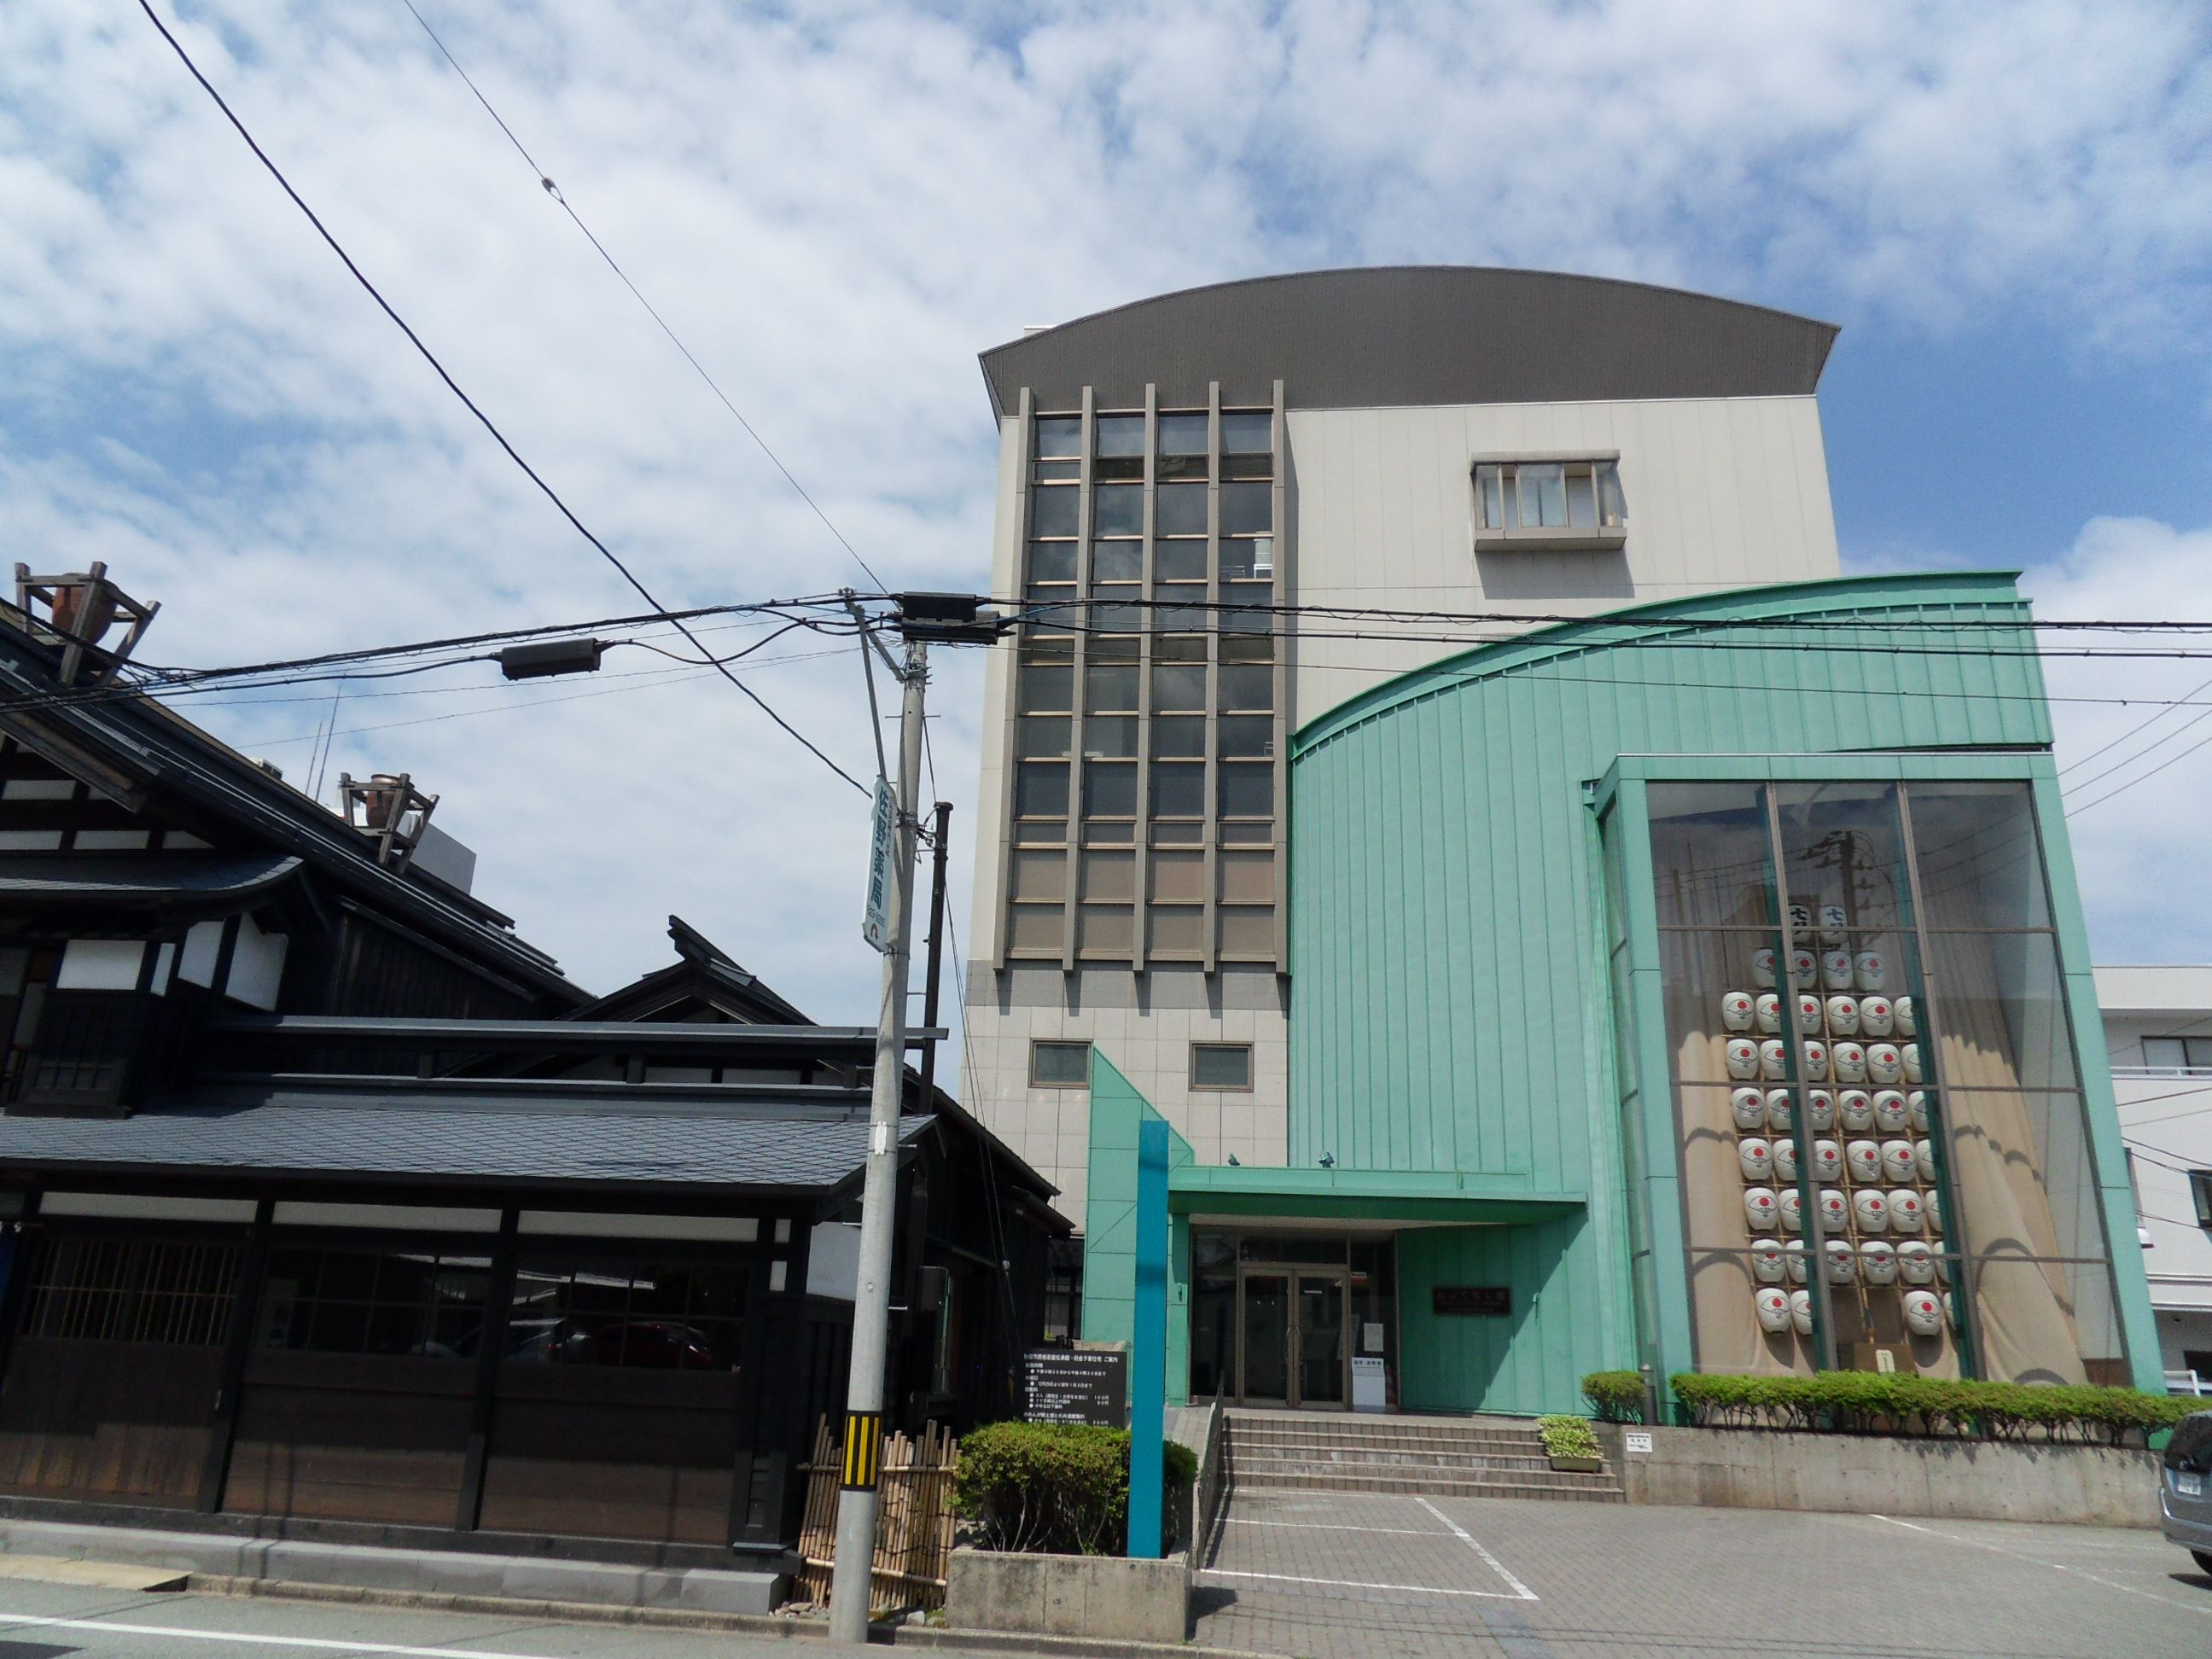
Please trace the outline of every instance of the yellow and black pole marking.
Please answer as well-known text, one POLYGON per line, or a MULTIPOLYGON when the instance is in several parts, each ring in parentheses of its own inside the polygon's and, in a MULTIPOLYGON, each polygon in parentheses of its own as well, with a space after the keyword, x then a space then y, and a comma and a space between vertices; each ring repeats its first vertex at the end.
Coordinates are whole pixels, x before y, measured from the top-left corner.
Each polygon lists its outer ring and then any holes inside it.
POLYGON ((845 1419, 842 1486, 845 1490, 869 1491, 878 1487, 881 1460, 882 1413, 848 1412, 845 1419))

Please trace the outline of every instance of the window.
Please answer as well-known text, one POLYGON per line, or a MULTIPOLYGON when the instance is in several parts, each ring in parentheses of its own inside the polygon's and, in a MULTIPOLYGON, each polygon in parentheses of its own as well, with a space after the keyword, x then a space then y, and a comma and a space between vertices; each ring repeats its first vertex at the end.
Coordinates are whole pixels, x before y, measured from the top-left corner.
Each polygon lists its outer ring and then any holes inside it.
POLYGON ((1198 1043, 1191 1045, 1190 1085, 1194 1089, 1235 1091, 1249 1091, 1252 1086, 1252 1048, 1247 1044, 1198 1043))
POLYGON ((2188 1174, 2198 1226, 2212 1231, 2212 1170, 2193 1170, 2188 1174))
POLYGON ((2212 1073, 2212 1037, 2145 1037, 2142 1041, 2143 1066, 2148 1069, 2189 1073, 2212 1073))
POLYGON ((483 1257, 447 1257, 422 1251, 330 1250, 278 1248, 270 1254, 259 1318, 258 1346, 270 1349, 358 1354, 465 1357, 477 1351, 484 1319, 490 1262, 483 1257))
POLYGON ((749 1264, 742 1261, 669 1261, 563 1256, 524 1259, 517 1267, 507 1336, 507 1361, 672 1370, 733 1372, 738 1367, 749 1264))
POLYGON ((1528 542, 1573 549, 1612 550, 1625 544, 1626 510, 1616 456, 1479 459, 1474 468, 1476 508, 1475 545, 1480 551, 1528 542))
POLYGON ((41 1241, 30 1272, 22 1333, 34 1338, 174 1346, 217 1346, 224 1340, 240 1254, 238 1245, 98 1237, 50 1237, 41 1241))
POLYGON ((1030 1085, 1036 1087, 1087 1088, 1091 1044, 1087 1042, 1036 1040, 1031 1044, 1030 1085))

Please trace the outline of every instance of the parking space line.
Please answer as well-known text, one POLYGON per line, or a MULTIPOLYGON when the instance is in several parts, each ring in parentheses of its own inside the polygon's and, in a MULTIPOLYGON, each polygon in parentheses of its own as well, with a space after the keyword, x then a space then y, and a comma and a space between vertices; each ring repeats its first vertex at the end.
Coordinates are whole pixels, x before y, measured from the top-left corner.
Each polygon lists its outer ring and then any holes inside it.
POLYGON ((1956 1543, 1988 1551, 2033 1565, 2083 1578, 2100 1586, 2136 1595, 2163 1604, 2203 1615, 2212 1615, 2212 1607, 2182 1601, 2106 1578, 2063 1563, 2048 1561, 1982 1540, 1964 1537, 1923 1524, 1878 1514, 1870 1514, 1869 1518, 1956 1543))
POLYGON ((264 1646, 333 1653, 387 1656, 394 1659, 539 1659, 536 1656, 478 1647, 465 1649, 158 1626, 122 1622, 110 1620, 0 1613, 0 1624, 21 1628, 36 1628, 156 1637, 181 1640, 221 1642, 240 1647, 264 1646))
POLYGON ((1484 1560, 1502 1581, 1511 1586, 1518 1595, 1514 1598, 1534 1602, 1540 1600, 1536 1595, 1506 1569, 1498 1558, 1425 1498, 1417 1497, 1416 1500, 1484 1560))
POLYGON ((1537 1600, 1523 1588, 1518 1595, 1461 1589, 1357 1581, 1346 1581, 1253 1571, 1211 1568, 1201 1570, 1204 1577, 1249 1579, 1325 1587, 1337 1587, 1498 1600, 1537 1600))
POLYGON ((1231 1516, 1227 1524, 1310 1530, 1325 1530, 1394 1535, 1440 1538, 1450 1534, 1433 1529, 1425 1529, 1370 1527, 1338 1523, 1302 1522, 1251 1519, 1231 1516))

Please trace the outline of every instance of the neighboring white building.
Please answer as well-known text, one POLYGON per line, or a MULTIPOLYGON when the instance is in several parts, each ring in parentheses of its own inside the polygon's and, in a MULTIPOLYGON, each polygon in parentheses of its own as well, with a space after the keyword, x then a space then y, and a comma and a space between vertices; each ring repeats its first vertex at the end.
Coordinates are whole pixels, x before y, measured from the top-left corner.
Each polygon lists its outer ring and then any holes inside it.
POLYGON ((1745 586, 1836 577, 1839 568, 1815 389, 1834 328, 1735 301, 1607 280, 1509 270, 1429 268, 1318 271, 1187 290, 1036 332, 982 356, 1001 436, 992 592, 1039 608, 1018 648, 994 652, 987 678, 964 1101, 1061 1190, 1061 1207, 1081 1224, 1087 1164, 1086 1048, 1095 1039, 1206 1161, 1281 1165, 1287 1157, 1287 735, 1382 681, 1467 647, 1469 629, 1273 616, 1272 605, 1488 615, 1490 629, 1745 586))
POLYGON ((2212 965, 2098 967, 2095 973, 2123 1135, 2126 1138, 2147 1271, 2165 1367, 2175 1386, 2192 1386, 2179 1373, 2195 1372, 2212 1390, 2212 965))

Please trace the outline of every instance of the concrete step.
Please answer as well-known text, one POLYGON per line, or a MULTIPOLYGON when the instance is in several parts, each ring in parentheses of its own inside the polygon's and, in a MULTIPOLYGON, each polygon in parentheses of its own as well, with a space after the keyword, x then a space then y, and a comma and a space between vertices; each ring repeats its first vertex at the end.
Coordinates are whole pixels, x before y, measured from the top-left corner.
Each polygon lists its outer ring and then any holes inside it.
POLYGON ((700 1568, 649 1568, 603 1562, 481 1554, 470 1552, 325 1544, 293 1540, 13 1519, 0 1523, 0 1553, 169 1569, 170 1574, 405 1591, 754 1614, 772 1613, 783 1598, 784 1576, 771 1571, 700 1568))
POLYGON ((1341 1465, 1325 1469, 1310 1468, 1264 1473, 1232 1468, 1230 1482, 1234 1491, 1285 1491, 1393 1493, 1505 1498, 1531 1498, 1625 1503, 1625 1492, 1609 1475, 1556 1473, 1550 1471, 1492 1471, 1476 1474, 1439 1471, 1425 1474, 1389 1465, 1358 1466, 1341 1465))
POLYGON ((1340 1465, 1386 1466, 1412 1469, 1446 1469, 1524 1468, 1550 1471, 1549 1458, 1539 1446, 1504 1452, 1407 1451, 1382 1448, 1352 1448, 1259 1449, 1241 1447, 1232 1449, 1231 1465, 1240 1470, 1335 1467, 1340 1465))
POLYGON ((1519 1435, 1486 1434, 1451 1437, 1339 1433, 1301 1434, 1277 1430, 1249 1430, 1240 1428, 1231 1432, 1230 1442, 1237 1447, 1298 1449, 1318 1448, 1380 1449, 1443 1454, 1459 1452, 1511 1452, 1541 1447, 1541 1438, 1533 1432, 1519 1435))

